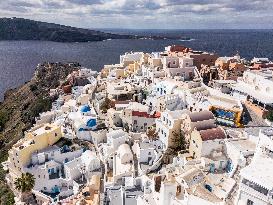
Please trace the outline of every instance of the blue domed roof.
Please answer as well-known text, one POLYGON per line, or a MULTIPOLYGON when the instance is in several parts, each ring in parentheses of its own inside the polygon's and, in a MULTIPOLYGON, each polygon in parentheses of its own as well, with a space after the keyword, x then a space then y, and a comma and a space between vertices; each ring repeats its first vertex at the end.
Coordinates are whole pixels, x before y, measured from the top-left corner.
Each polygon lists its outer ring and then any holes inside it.
POLYGON ((96 126, 97 122, 96 123, 96 119, 89 119, 86 124, 86 126, 91 127, 92 127, 96 126))
POLYGON ((88 106, 90 105, 85 105, 81 107, 81 112, 83 112, 83 113, 91 111, 90 107, 88 106))

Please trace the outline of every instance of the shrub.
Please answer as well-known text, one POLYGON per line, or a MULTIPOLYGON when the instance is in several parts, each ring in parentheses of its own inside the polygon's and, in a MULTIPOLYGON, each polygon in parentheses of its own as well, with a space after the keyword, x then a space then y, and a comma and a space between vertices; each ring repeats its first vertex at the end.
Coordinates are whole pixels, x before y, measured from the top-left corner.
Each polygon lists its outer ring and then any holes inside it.
POLYGON ((104 114, 105 113, 106 113, 108 109, 113 108, 115 105, 113 101, 112 101, 108 98, 106 98, 104 102, 101 104, 100 108, 104 114))
POLYGON ((266 117, 270 122, 273 122, 273 110, 269 111, 266 117))
POLYGON ((4 128, 6 123, 9 119, 9 117, 8 113, 4 111, 0 111, 0 130, 1 132, 4 128))

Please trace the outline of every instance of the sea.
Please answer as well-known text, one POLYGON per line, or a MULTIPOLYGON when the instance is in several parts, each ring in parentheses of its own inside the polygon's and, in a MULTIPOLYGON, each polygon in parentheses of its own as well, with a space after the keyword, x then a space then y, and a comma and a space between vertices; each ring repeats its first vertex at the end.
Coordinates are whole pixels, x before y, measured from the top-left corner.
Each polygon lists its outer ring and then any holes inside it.
POLYGON ((116 29, 102 29, 105 31, 114 33, 138 35, 149 36, 162 36, 168 38, 177 37, 174 41, 173 39, 157 40, 142 39, 134 40, 107 40, 99 42, 75 43, 63 43, 43 41, 0 41, 0 101, 3 100, 3 96, 5 91, 23 84, 31 79, 37 64, 44 62, 79 62, 82 66, 99 71, 106 64, 112 64, 119 63, 120 55, 126 52, 135 51, 153 52, 154 51, 163 51, 165 46, 172 45, 183 45, 196 50, 215 52, 221 56, 233 56, 238 52, 241 56, 249 60, 255 57, 267 57, 273 60, 273 30, 138 30, 116 29))

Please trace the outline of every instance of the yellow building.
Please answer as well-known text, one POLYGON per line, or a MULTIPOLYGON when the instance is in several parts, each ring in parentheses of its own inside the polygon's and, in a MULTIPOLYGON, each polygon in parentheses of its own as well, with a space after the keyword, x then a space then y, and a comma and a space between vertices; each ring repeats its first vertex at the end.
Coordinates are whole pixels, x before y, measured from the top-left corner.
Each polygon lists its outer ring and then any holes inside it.
POLYGON ((101 78, 107 78, 107 77, 109 74, 109 68, 105 68, 101 69, 101 73, 100 71, 101 78))
POLYGON ((22 139, 15 144, 9 152, 9 160, 10 164, 9 169, 19 173, 21 172, 23 167, 28 165, 30 163, 31 155, 35 152, 45 148, 54 144, 62 137, 61 127, 51 124, 45 124, 34 127, 26 133, 25 138, 22 139))
POLYGON ((134 73, 140 68, 140 64, 138 62, 134 62, 134 63, 128 65, 127 70, 128 74, 134 73))
POLYGON ((124 78, 127 76, 125 70, 126 69, 121 68, 119 69, 115 69, 115 76, 117 79, 124 78))

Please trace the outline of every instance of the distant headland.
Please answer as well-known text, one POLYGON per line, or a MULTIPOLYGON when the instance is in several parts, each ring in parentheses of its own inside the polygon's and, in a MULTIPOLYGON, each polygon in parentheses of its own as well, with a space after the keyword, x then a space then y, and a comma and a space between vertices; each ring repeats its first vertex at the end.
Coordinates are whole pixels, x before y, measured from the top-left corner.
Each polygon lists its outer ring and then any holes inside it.
POLYGON ((79 28, 50 23, 43 22, 26 19, 13 17, 14 18, 0 18, 0 40, 40 40, 44 41, 67 42, 79 42, 100 41, 108 39, 134 39, 139 37, 132 35, 122 35, 102 32, 100 31, 79 28))
POLYGON ((12 18, 0 18, 0 40, 34 40, 43 41, 66 42, 84 42, 101 41, 111 39, 150 39, 154 40, 175 39, 180 39, 181 37, 152 36, 144 36, 121 34, 116 34, 94 30, 74 27, 51 23, 44 22, 21 18, 14 17, 12 18))

